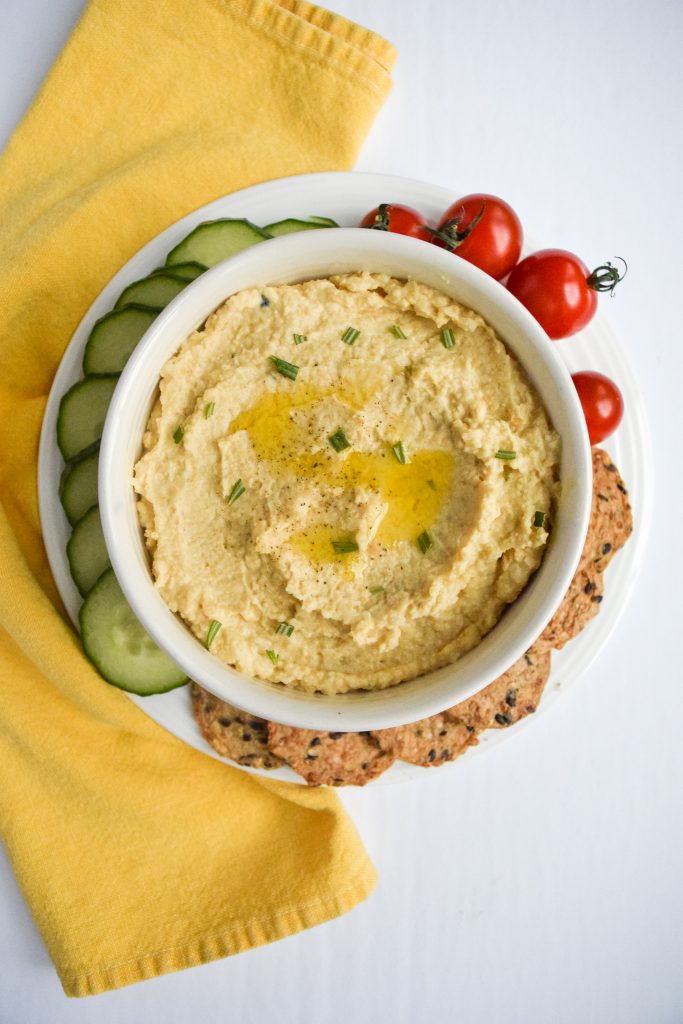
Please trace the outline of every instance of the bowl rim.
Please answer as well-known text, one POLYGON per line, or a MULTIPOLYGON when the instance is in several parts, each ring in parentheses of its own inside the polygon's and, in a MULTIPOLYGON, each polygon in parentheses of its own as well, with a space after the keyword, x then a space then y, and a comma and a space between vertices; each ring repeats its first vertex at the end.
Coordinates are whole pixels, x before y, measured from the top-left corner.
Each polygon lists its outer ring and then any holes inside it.
MULTIPOLYGON (((356 731, 400 726, 434 714, 476 693, 508 668, 536 639, 562 600, 579 560, 589 520, 592 483, 590 447, 580 403, 568 371, 555 347, 532 316, 503 286, 472 265, 439 248, 409 237, 380 232, 360 232, 355 228, 329 228, 267 240, 211 268, 193 282, 161 312, 141 340, 121 374, 109 408, 101 441, 98 482, 102 527, 114 572, 133 610, 152 637, 198 683, 221 698, 253 715, 305 728, 356 731), (132 464, 139 455, 142 430, 134 438, 135 422, 128 414, 134 396, 144 392, 148 411, 164 364, 187 335, 230 295, 246 287, 329 276, 332 271, 298 273, 284 270, 305 259, 324 265, 361 245, 363 256, 341 260, 357 271, 360 258, 376 265, 363 268, 373 272, 383 258, 422 264, 424 276, 437 275, 446 294, 452 285, 475 291, 505 316, 526 341, 538 363, 532 367, 515 352, 531 380, 541 369, 555 389, 557 404, 546 410, 562 437, 562 484, 565 489, 565 464, 572 467, 571 487, 561 500, 571 505, 571 521, 561 515, 541 566, 511 609, 521 606, 529 590, 547 590, 526 626, 510 637, 500 624, 510 620, 509 610, 484 639, 457 663, 386 689, 333 696, 307 693, 240 674, 211 655, 183 622, 165 604, 151 578, 132 488, 132 464), (491 654, 492 638, 507 634, 501 652, 491 654), (561 527, 562 558, 550 558, 561 527), (556 424, 558 411, 564 416, 563 430, 556 424), (476 670, 477 660, 485 663, 486 671, 476 670), (548 560, 555 571, 550 579, 548 560), (280 270, 259 270, 272 265, 280 270)), ((420 281, 420 272, 404 275, 420 281)))

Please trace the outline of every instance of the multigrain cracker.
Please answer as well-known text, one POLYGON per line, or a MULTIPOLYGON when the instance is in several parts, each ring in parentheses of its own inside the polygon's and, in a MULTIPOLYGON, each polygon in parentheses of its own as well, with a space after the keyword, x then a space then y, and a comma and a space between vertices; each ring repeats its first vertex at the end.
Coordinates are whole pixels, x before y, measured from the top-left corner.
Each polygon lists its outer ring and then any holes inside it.
POLYGON ((617 468, 607 452, 599 448, 593 448, 592 456, 593 466, 593 494, 591 516, 586 540, 579 567, 585 571, 604 571, 612 557, 626 542, 632 531, 632 513, 626 488, 617 468))
POLYGON ((382 748, 401 760, 426 767, 436 767, 459 756, 474 741, 473 730, 462 722, 455 720, 446 712, 405 726, 376 731, 372 734, 382 748))
POLYGON ((240 710, 225 702, 193 683, 191 692, 193 713, 204 737, 217 753, 242 765, 257 768, 274 769, 282 766, 284 762, 267 747, 267 722, 240 710))
POLYGON ((363 785, 382 774, 395 760, 394 755, 382 750, 370 733, 319 732, 268 722, 268 744, 271 751, 286 762, 311 785, 363 785))
POLYGON ((449 709, 448 716, 460 721, 477 733, 489 728, 507 727, 536 710, 550 672, 550 651, 534 645, 504 673, 481 691, 465 701, 449 709))

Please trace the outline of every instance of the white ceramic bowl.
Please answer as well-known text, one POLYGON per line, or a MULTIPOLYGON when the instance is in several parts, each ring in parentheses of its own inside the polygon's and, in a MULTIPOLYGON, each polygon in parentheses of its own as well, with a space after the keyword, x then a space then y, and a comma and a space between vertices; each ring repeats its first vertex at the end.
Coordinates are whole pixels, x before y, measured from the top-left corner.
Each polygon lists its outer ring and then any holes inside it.
POLYGON ((221 698, 253 714, 287 724, 322 730, 358 731, 403 725, 436 713, 474 694, 508 668, 539 635, 559 604, 576 569, 588 525, 592 482, 590 449, 581 408, 570 376, 548 337, 521 304, 488 275, 438 247, 395 234, 354 229, 322 229, 266 241, 213 268, 190 285, 158 316, 130 359, 118 383, 108 413, 100 451, 99 484, 101 518, 112 565, 132 608, 149 633, 192 678, 221 698), (136 510, 132 473, 164 363, 225 298, 246 287, 287 283, 358 270, 381 272, 429 284, 482 314, 524 366, 562 439, 561 491, 558 514, 542 565, 520 597, 482 641, 455 664, 387 689, 334 696, 309 694, 245 676, 217 660, 168 608, 154 586, 136 510))

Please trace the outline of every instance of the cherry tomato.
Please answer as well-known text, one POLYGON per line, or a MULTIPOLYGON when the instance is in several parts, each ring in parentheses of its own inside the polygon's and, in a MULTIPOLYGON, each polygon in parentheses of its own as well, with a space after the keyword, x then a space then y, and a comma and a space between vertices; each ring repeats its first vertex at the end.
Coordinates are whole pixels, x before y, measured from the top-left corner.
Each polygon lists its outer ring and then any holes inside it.
POLYGON ((519 259, 523 238, 522 226, 514 210, 500 198, 487 194, 472 194, 459 199, 449 207, 441 217, 436 232, 432 232, 432 242, 455 253, 498 280, 504 278, 513 268, 519 259))
POLYGON ((532 254, 520 262, 513 270, 507 283, 507 289, 521 301, 537 320, 552 339, 560 339, 576 333, 587 325, 593 316, 597 307, 597 291, 608 291, 612 293, 626 271, 622 274, 608 261, 591 273, 583 262, 576 256, 568 251, 557 249, 545 249, 532 254))
POLYGON ((430 236, 427 230, 427 221, 418 211, 410 207, 399 204, 382 204, 365 215, 360 223, 360 227, 399 233, 424 240, 429 240, 430 236))
POLYGON ((623 397, 617 385, 609 378, 597 372, 586 371, 573 374, 572 379, 577 390, 587 424, 589 438, 592 445, 599 443, 615 431, 621 422, 624 406, 623 397))

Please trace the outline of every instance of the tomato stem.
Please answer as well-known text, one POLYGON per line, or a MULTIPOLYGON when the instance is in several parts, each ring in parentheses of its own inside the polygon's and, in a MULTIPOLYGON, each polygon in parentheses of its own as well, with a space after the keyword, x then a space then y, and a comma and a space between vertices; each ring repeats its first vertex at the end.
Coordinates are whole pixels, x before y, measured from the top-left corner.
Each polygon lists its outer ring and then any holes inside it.
POLYGON ((375 217, 375 221, 371 226, 370 224, 371 229, 389 231, 390 229, 390 218, 388 210, 389 204, 382 204, 384 203, 378 205, 378 211, 375 217))
POLYGON ((463 207, 458 215, 444 223, 439 229, 426 228, 425 230, 436 239, 440 240, 448 250, 455 251, 464 241, 480 221, 486 208, 486 201, 484 200, 479 211, 466 228, 462 231, 458 229, 466 212, 463 207))
POLYGON ((624 269, 622 274, 609 260, 604 264, 597 267, 589 276, 586 280, 587 285, 592 289, 599 292, 609 292, 612 296, 617 285, 626 275, 628 269, 626 261, 621 256, 614 259, 616 259, 624 264, 624 269))

